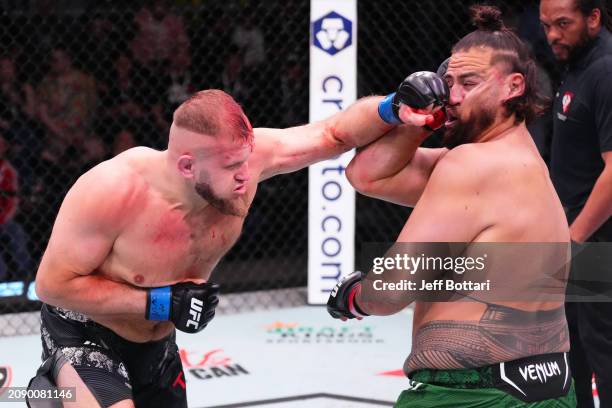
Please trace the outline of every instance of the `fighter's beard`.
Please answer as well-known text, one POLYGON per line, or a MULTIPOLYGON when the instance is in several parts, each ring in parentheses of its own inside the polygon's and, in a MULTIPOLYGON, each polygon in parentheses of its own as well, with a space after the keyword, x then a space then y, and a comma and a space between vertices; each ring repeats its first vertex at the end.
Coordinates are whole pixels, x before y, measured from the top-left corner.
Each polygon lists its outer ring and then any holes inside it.
POLYGON ((196 183, 195 190, 199 196, 205 200, 214 208, 223 214, 228 215, 241 217, 245 217, 248 211, 248 208, 243 196, 241 196, 233 200, 222 199, 215 195, 208 183, 196 183))
POLYGON ((592 43, 595 40, 589 36, 586 26, 582 32, 581 32, 579 41, 575 46, 569 49, 568 60, 569 62, 573 62, 578 60, 583 55, 586 50, 592 43))
POLYGON ((472 143, 488 128, 492 125, 495 119, 495 111, 490 108, 485 108, 476 114, 472 114, 464 121, 458 118, 453 126, 445 131, 442 142, 444 146, 450 149, 466 143, 472 143))

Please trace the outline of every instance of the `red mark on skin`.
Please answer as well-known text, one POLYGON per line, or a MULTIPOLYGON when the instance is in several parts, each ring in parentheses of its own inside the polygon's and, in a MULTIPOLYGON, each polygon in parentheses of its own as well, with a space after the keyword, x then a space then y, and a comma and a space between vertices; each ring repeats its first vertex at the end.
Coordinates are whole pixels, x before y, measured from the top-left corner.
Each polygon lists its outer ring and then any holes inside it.
POLYGON ((224 100, 221 104, 225 112, 226 117, 225 121, 234 138, 235 136, 251 145, 254 140, 254 134, 252 126, 238 103, 227 94, 228 98, 224 98, 224 100))
MULTIPOLYGON (((197 269, 193 266, 185 270, 185 271, 182 276, 189 277, 197 276, 197 269)), ((195 261, 197 262, 201 258, 197 258, 199 259, 195 261)))
POLYGON ((163 240, 165 235, 163 231, 160 229, 155 236, 153 242, 157 244, 158 243, 163 240))
POLYGON ((426 124, 429 126, 433 129, 436 129, 440 127, 444 124, 446 120, 446 116, 445 112, 441 109, 437 111, 433 113, 434 114, 427 117, 426 124))
POLYGON ((173 229, 174 224, 172 218, 168 214, 164 214, 161 218, 156 228, 156 233, 154 237, 154 243, 158 243, 167 240, 169 232, 173 229))
POLYGON ((212 230, 211 234, 211 238, 214 239, 215 239, 216 235, 214 230, 212 230))
POLYGON ((134 278, 135 283, 138 284, 142 284, 144 281, 144 277, 141 275, 139 274, 134 277, 134 278))
POLYGON ((250 146, 251 150, 252 153, 254 146, 254 132, 251 124, 247 117, 243 113, 243 120, 246 124, 247 132, 246 140, 250 146))
POLYGON ((347 132, 342 132, 336 129, 336 127, 332 125, 326 127, 324 131, 327 137, 324 138, 325 145, 328 145, 332 147, 346 143, 349 133, 347 132))
POLYGON ((178 219, 177 216, 171 213, 165 213, 160 218, 156 225, 154 226, 155 230, 153 238, 153 243, 158 244, 162 243, 165 244, 171 244, 174 242, 179 242, 188 236, 184 228, 182 220, 178 219))

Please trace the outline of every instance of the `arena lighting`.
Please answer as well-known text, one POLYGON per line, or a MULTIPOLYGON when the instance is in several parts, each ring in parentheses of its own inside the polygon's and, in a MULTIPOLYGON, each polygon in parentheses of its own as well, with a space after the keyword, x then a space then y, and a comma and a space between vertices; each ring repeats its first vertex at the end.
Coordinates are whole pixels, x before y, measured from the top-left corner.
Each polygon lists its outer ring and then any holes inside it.
POLYGON ((15 281, 13 282, 4 282, 0 283, 0 298, 5 297, 13 297, 22 295, 25 284, 23 281, 15 281))
MULTIPOLYGON (((4 282, 0 283, 0 298, 15 297, 24 295, 24 289, 26 285, 25 281, 15 281, 11 282, 4 282)), ((35 289, 35 282, 32 282, 27 285, 27 289, 26 296, 28 300, 33 301, 37 301, 39 300, 36 294, 35 289)))

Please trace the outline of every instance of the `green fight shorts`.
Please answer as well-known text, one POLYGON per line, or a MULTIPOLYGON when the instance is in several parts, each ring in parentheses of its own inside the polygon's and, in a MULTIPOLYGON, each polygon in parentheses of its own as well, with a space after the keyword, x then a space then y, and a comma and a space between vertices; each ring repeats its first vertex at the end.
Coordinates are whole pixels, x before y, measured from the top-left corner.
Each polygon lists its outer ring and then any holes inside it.
POLYGON ((409 387, 401 393, 395 405, 396 408, 483 408, 487 407, 502 408, 557 408, 576 407, 576 397, 566 352, 533 356, 479 368, 443 370, 418 370, 410 374, 409 387))

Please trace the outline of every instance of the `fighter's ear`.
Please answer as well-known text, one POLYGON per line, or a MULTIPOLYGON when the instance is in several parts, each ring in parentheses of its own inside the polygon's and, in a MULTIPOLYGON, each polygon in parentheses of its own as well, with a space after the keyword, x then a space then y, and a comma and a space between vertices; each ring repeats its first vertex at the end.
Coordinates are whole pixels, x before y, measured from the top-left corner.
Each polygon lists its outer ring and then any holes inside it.
POLYGON ((512 73, 507 76, 506 82, 506 92, 505 99, 508 100, 518 97, 524 94, 525 90, 525 78, 522 74, 518 73, 512 73))
POLYGON ((188 179, 193 179, 195 176, 193 165, 194 160, 192 155, 188 153, 179 156, 177 163, 177 168, 180 174, 184 177, 188 179))
POLYGON ((601 19, 601 10, 598 8, 593 8, 590 14, 586 19, 587 23, 587 28, 589 32, 589 34, 594 35, 596 35, 602 24, 601 19))

